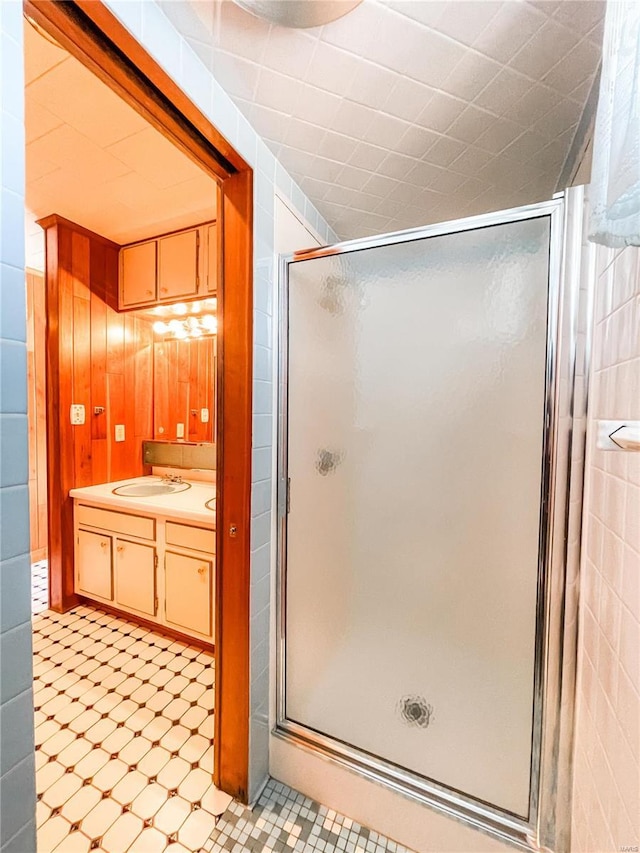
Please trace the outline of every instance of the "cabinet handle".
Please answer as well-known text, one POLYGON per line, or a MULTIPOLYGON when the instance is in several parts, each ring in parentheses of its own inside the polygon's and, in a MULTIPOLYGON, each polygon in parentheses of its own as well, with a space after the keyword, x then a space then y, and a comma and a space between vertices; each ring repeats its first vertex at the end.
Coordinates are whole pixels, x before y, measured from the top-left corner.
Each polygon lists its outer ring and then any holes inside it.
POLYGON ((204 574, 206 571, 206 566, 202 566, 197 569, 199 575, 204 575, 204 574))

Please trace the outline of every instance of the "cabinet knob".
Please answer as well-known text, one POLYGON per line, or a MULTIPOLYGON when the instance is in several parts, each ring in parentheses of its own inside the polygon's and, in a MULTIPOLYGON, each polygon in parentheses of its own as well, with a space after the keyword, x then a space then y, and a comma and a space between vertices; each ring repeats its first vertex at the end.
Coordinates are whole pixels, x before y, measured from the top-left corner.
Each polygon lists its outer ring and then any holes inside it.
POLYGON ((118 545, 117 547, 117 551, 120 552, 122 552, 124 550, 124 546, 122 545, 118 545))
POLYGON ((146 295, 152 296, 153 295, 153 291, 151 289, 147 289, 146 291, 146 295))
POLYGON ((163 287, 160 289, 162 293, 164 293, 168 292, 168 288, 167 287, 163 287))
POLYGON ((106 541, 101 541, 100 545, 102 548, 106 548, 108 544, 108 542, 106 541))
POLYGON ((206 566, 202 566, 197 569, 199 575, 204 575, 204 574, 206 571, 206 566))

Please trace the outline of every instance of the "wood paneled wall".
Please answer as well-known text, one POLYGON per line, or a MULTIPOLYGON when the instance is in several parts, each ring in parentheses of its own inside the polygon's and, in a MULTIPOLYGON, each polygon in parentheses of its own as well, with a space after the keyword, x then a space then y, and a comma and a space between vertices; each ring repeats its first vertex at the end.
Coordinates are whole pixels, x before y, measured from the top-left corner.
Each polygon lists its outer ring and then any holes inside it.
POLYGON ((31 555, 32 563, 47 558, 47 462, 46 439, 46 362, 45 337, 46 323, 44 276, 40 272, 26 271, 27 322, 28 409, 29 470, 30 532, 31 555))
POLYGON ((203 337, 194 339, 161 341, 154 344, 154 435, 155 439, 175 440, 177 436, 177 423, 185 424, 184 438, 189 441, 215 442, 215 337, 203 337), (201 419, 201 411, 204 407, 209 410, 209 422, 204 424, 201 419))
POLYGON ((153 332, 149 322, 116 311, 118 286, 118 245, 55 215, 40 221, 46 235, 46 282, 48 355, 47 417, 49 550, 51 607, 62 612, 77 602, 73 589, 73 506, 68 494, 69 489, 142 475, 145 471, 142 461, 142 440, 152 435, 153 399, 153 332), (85 424, 70 425, 71 404, 84 404, 85 424), (115 442, 115 424, 125 425, 125 442, 115 442), (102 407, 105 412, 94 414, 94 407, 102 407))

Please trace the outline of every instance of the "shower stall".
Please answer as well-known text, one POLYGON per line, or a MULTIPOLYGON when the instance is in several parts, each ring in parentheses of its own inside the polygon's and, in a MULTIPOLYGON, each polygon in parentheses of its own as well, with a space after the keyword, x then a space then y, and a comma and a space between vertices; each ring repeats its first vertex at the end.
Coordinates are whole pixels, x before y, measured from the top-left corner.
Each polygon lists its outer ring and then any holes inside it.
POLYGON ((293 254, 281 260, 280 344, 277 734, 472 825, 521 845, 566 846, 575 658, 576 601, 582 489, 590 250, 583 245, 583 192, 574 188, 545 203, 293 254))

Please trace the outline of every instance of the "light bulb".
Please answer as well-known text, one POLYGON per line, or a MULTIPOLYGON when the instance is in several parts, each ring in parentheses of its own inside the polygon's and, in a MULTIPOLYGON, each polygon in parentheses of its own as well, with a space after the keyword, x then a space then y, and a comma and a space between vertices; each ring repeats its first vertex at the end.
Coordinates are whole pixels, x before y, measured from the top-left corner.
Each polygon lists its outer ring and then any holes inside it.
POLYGON ((184 327, 180 326, 180 328, 175 330, 173 334, 175 338, 180 339, 184 339, 188 337, 188 333, 184 327))
POLYGON ((207 331, 211 332, 215 332, 217 329, 217 319, 212 315, 204 315, 201 320, 202 325, 207 331))
POLYGON ((170 329, 164 322, 160 321, 156 321, 153 325, 153 329, 155 333, 161 335, 165 334, 170 329))
POLYGON ((181 315, 185 315, 188 311, 188 306, 183 303, 179 303, 174 305, 172 309, 174 314, 181 315))
POLYGON ((183 329, 183 323, 176 319, 172 319, 168 324, 168 329, 174 333, 178 330, 183 329))

